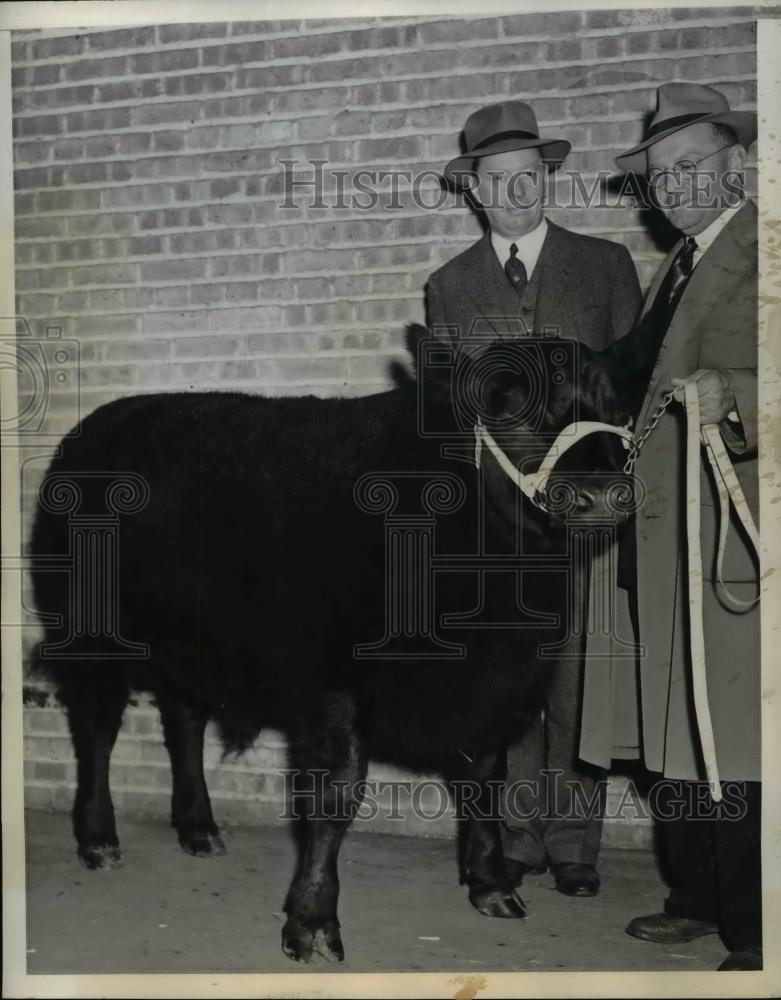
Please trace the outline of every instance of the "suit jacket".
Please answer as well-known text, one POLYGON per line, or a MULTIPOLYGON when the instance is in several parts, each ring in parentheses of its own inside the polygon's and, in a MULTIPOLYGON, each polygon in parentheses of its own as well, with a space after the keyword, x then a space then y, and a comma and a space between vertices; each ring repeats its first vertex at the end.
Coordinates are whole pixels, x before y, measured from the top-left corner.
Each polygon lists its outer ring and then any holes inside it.
MULTIPOLYGON (((684 465, 685 427, 682 407, 674 403, 650 435, 634 470, 648 494, 637 515, 637 604, 640 642, 646 647, 640 666, 643 750, 647 766, 672 778, 702 779, 699 738, 691 706, 685 531, 684 465)), ((670 387, 670 377, 687 375, 701 367, 725 370, 735 391, 742 432, 725 420, 720 429, 752 513, 758 521, 757 418, 757 207, 749 200, 725 227, 700 260, 681 297, 654 366, 637 425, 641 429, 670 387)), ((739 614, 723 603, 714 579, 718 502, 704 461, 701 471, 701 538, 705 587, 704 607, 708 685, 718 764, 724 779, 760 780, 759 716, 760 712, 759 609, 739 614)), ((616 671, 626 670, 598 637, 591 642, 587 661, 581 752, 584 759, 607 766, 612 755, 611 732, 616 710, 616 671)), ((758 569, 733 514, 723 576, 743 599, 756 594, 758 569)), ((678 242, 666 259, 648 293, 647 304, 652 301, 682 241, 678 242)))
MULTIPOLYGON (((529 279, 538 286, 532 333, 542 335, 545 331, 576 340, 596 349, 604 348, 631 328, 639 310, 642 298, 634 265, 624 245, 589 236, 576 234, 548 221, 548 229, 534 273, 529 279)), ((524 333, 522 301, 510 283, 494 252, 488 231, 480 240, 431 275, 427 293, 429 326, 433 334, 445 336, 444 326, 451 340, 467 338, 474 332, 487 339, 516 336, 524 333)))

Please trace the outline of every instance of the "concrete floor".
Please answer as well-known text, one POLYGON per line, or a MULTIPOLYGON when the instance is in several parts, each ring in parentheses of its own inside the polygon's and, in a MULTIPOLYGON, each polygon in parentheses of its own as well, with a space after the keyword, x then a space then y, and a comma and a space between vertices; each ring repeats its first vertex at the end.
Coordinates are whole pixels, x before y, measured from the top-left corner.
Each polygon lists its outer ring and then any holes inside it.
POLYGON ((692 971, 715 969, 726 953, 716 935, 674 948, 631 939, 623 930, 630 917, 659 910, 665 891, 651 852, 606 850, 601 859, 602 893, 594 899, 571 899, 554 891, 550 875, 528 878, 521 892, 530 912, 525 921, 484 918, 469 905, 464 887, 458 885, 453 841, 374 834, 349 834, 342 849, 340 919, 347 956, 344 963, 331 965, 321 959, 301 968, 281 954, 282 903, 293 868, 294 848, 285 828, 224 827, 227 856, 201 860, 182 853, 170 828, 158 821, 121 821, 125 866, 115 871, 91 872, 78 866, 67 815, 29 811, 26 818, 27 841, 28 973, 226 972, 537 971, 575 970, 692 971))

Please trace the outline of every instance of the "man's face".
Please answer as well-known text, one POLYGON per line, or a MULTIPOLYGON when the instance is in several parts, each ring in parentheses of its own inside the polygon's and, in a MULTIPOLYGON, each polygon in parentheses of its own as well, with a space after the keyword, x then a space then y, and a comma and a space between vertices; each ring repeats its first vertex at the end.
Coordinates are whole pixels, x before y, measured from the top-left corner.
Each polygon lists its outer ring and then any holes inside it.
POLYGON ((736 201, 736 176, 743 167, 746 151, 738 144, 729 145, 708 123, 698 123, 681 130, 648 147, 648 179, 653 197, 662 212, 675 228, 687 235, 695 235, 703 230, 731 204, 736 201))
POLYGON ((542 222, 546 179, 546 168, 537 148, 519 150, 493 154, 478 159, 475 167, 479 182, 474 192, 486 215, 492 230, 509 239, 518 238, 535 229, 542 222))

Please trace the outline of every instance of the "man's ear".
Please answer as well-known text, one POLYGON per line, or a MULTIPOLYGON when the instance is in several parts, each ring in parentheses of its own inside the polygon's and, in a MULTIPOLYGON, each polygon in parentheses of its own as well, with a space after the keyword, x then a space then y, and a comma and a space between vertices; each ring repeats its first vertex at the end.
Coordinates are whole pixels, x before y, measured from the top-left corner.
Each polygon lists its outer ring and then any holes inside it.
POLYGON ((747 156, 747 151, 745 147, 739 143, 730 147, 727 153, 727 164, 731 172, 739 172, 743 169, 747 156))

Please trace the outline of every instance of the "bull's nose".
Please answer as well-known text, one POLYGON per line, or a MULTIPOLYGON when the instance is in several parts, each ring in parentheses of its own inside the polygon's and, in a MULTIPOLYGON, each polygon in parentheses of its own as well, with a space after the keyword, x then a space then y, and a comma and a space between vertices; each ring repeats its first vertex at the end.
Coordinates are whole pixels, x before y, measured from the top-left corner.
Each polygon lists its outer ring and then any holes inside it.
POLYGON ((576 496, 574 504, 574 512, 582 514, 586 514, 594 510, 595 504, 595 498, 593 494, 588 491, 581 490, 576 496))
POLYGON ((620 525, 626 521, 634 509, 634 496, 631 478, 620 475, 605 480, 578 484, 577 490, 572 490, 569 507, 566 515, 572 520, 610 522, 620 525))
POLYGON ((632 477, 620 472, 589 474, 588 479, 583 476, 554 475, 550 477, 545 492, 546 509, 550 515, 564 520, 610 522, 621 525, 629 518, 636 508, 635 490, 632 477))

